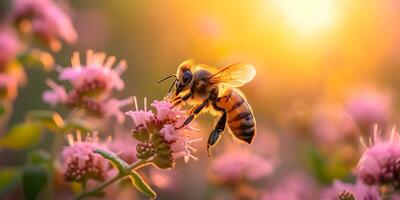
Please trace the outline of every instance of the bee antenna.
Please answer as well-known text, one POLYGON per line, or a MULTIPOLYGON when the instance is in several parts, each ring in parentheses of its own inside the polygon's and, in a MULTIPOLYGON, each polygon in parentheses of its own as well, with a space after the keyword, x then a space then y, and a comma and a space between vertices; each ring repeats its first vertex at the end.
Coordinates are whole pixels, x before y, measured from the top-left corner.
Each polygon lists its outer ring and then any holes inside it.
POLYGON ((168 91, 168 93, 170 93, 173 87, 177 80, 178 82, 178 79, 175 79, 172 84, 168 91))
POLYGON ((166 80, 172 77, 175 77, 177 79, 176 75, 175 74, 171 74, 173 75, 170 75, 161 79, 162 80, 160 80, 155 84, 157 85, 166 80))

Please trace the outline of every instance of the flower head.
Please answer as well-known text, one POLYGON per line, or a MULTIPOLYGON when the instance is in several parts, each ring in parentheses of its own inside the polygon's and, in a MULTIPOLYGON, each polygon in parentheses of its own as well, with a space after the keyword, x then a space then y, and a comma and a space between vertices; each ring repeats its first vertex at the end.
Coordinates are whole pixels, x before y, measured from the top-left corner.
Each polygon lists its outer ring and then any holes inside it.
POLYGON ((337 144, 338 142, 348 138, 354 139, 356 135, 355 133, 356 127, 350 115, 346 112, 344 108, 340 106, 334 105, 321 104, 321 105, 316 106, 313 112, 312 123, 312 131, 318 141, 319 142, 324 145, 331 144, 337 144))
POLYGON ((96 53, 89 49, 86 54, 86 64, 82 65, 80 61, 80 56, 78 52, 74 53, 71 60, 72 66, 60 70, 59 80, 68 80, 73 86, 79 90, 78 93, 84 93, 109 92, 114 89, 121 90, 124 88, 124 83, 120 76, 126 69, 127 65, 125 60, 120 61, 113 69, 113 66, 116 60, 114 56, 107 57, 104 52, 96 53))
POLYGON ((72 25, 72 23, 68 16, 53 1, 49 0, 14 0, 13 3, 13 19, 18 26, 21 32, 26 33, 31 33, 39 39, 49 45, 51 49, 55 51, 59 50, 61 46, 59 40, 59 38, 64 40, 69 43, 75 42, 77 38, 76 32, 72 25))
POLYGON ((315 181, 308 175, 300 172, 294 172, 296 173, 291 173, 282 177, 282 179, 270 190, 263 193, 261 200, 297 200, 312 199, 316 199, 317 190, 315 181))
POLYGON ((0 27, 0 72, 3 72, 8 64, 17 56, 17 54, 21 49, 21 45, 17 38, 17 37, 14 32, 8 29, 10 28, 0 27))
POLYGON ((370 127, 374 124, 380 124, 386 122, 390 115, 391 100, 390 95, 373 89, 363 89, 361 90, 357 90, 352 93, 347 100, 346 105, 347 112, 349 113, 354 120, 356 122, 360 125, 362 125, 370 127))
POLYGON ((122 73, 126 68, 126 62, 122 61, 113 69, 112 67, 115 61, 115 57, 110 57, 106 59, 106 53, 95 53, 90 50, 87 53, 87 61, 85 66, 80 63, 79 53, 75 52, 71 60, 72 62, 72 66, 67 68, 59 69, 60 74, 59 77, 60 80, 68 81, 72 85, 72 89, 68 91, 63 87, 51 80, 47 80, 46 83, 51 89, 44 92, 42 97, 44 101, 54 106, 60 104, 73 108, 82 109, 93 116, 102 117, 106 117, 104 118, 115 116, 119 122, 123 122, 126 116, 119 110, 133 101, 129 98, 121 100, 110 97, 114 89, 121 90, 124 88, 124 83, 120 77, 122 73))
POLYGON ((321 195, 321 199, 325 200, 329 200, 346 199, 351 199, 353 196, 353 199, 380 199, 380 195, 379 192, 378 187, 365 185, 362 181, 358 180, 353 184, 349 183, 345 183, 338 180, 335 180, 330 188, 327 189, 323 191, 321 195))
POLYGON ((80 133, 78 133, 76 142, 74 140, 73 135, 68 135, 69 146, 64 148, 62 152, 62 157, 64 172, 64 177, 66 181, 83 182, 89 179, 92 179, 100 181, 105 180, 109 171, 111 168, 109 161, 104 158, 99 154, 92 152, 97 149, 107 149, 107 145, 99 143, 99 139, 95 133, 91 136, 87 136, 85 140, 82 140, 80 133))
POLYGON ((117 133, 109 144, 109 149, 117 155, 123 160, 127 163, 129 164, 133 163, 138 160, 136 148, 133 148, 139 143, 136 141, 131 139, 129 135, 125 135, 121 133, 117 133))
POLYGON ((247 151, 231 150, 221 155, 217 156, 211 165, 210 173, 214 181, 220 184, 225 184, 234 183, 245 180, 246 181, 256 180, 262 177, 271 173, 273 168, 272 163, 260 156, 247 151))
POLYGON ((380 135, 380 131, 378 129, 375 125, 374 132, 374 137, 370 140, 371 144, 369 146, 365 145, 366 148, 361 158, 358 163, 356 171, 357 175, 364 183, 368 185, 381 184, 392 184, 396 188, 400 188, 400 138, 398 132, 393 128, 390 134, 390 137, 386 138, 380 135))
POLYGON ((135 124, 132 135, 134 138, 140 142, 137 146, 137 156, 141 159, 151 159, 156 166, 163 169, 173 167, 177 158, 183 157, 186 163, 191 158, 195 158, 191 153, 195 150, 189 145, 196 140, 190 140, 184 134, 191 130, 189 126, 179 129, 175 128, 180 126, 178 124, 184 117, 183 112, 177 109, 173 109, 171 104, 165 101, 156 101, 151 104, 157 111, 156 115, 151 111, 146 111, 146 102, 144 111, 137 108, 137 102, 135 97, 136 111, 130 111, 125 113, 131 117, 135 124))

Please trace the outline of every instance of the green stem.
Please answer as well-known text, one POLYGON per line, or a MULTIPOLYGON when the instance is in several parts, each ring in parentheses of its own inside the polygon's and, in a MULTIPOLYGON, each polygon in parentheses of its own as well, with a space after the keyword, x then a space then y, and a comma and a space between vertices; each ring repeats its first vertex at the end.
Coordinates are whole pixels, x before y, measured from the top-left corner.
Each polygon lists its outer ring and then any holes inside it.
POLYGON ((96 195, 101 193, 103 189, 107 187, 111 184, 129 175, 131 171, 131 170, 135 170, 147 165, 149 162, 150 161, 143 160, 139 160, 134 163, 128 166, 124 171, 119 173, 112 178, 104 182, 92 190, 91 190, 87 192, 84 191, 83 193, 73 199, 78 200, 80 200, 90 196, 96 196, 96 195))

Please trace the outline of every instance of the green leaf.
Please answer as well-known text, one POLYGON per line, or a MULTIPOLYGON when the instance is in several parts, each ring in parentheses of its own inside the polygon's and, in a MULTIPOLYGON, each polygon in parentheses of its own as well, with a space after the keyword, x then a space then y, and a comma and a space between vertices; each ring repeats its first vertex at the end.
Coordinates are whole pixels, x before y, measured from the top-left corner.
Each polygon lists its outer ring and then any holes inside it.
POLYGON ((81 119, 75 118, 68 121, 66 121, 65 128, 64 126, 63 132, 71 132, 77 130, 79 130, 83 132, 90 132, 95 129, 94 128, 93 125, 91 125, 88 121, 81 119))
POLYGON ((0 169, 0 199, 10 190, 16 186, 20 180, 20 172, 18 169, 14 168, 2 168, 4 169, 0 169))
POLYGON ((49 111, 31 111, 27 113, 26 118, 29 120, 42 123, 47 129, 57 132, 60 132, 61 129, 64 128, 65 124, 63 118, 57 112, 49 111))
POLYGON ((327 170, 327 166, 326 161, 323 156, 317 149, 310 147, 309 152, 309 159, 311 167, 315 175, 319 180, 320 181, 324 183, 329 183, 330 181, 329 174, 328 176, 327 170))
POLYGON ((37 151, 30 152, 29 151, 28 158, 29 163, 36 165, 45 164, 50 164, 51 162, 51 157, 49 153, 43 150, 35 150, 37 151))
POLYGON ((47 52, 39 50, 40 49, 34 49, 24 52, 25 53, 19 55, 18 57, 18 61, 22 63, 24 66, 33 67, 38 67, 48 71, 52 70, 54 67, 54 59, 52 55, 47 52))
POLYGON ((36 123, 30 122, 26 122, 22 123, 19 123, 13 126, 9 132, 2 138, 0 138, 0 148, 17 149, 22 149, 30 147, 38 143, 39 143, 41 136, 41 132, 42 132, 40 127, 41 126, 36 123))
POLYGON ((47 170, 43 167, 39 165, 26 165, 24 169, 22 177, 22 184, 25 198, 28 200, 33 200, 37 199, 38 196, 42 190, 46 185, 48 181, 48 175, 47 170))
POLYGON ((150 187, 142 178, 137 172, 133 171, 131 171, 129 177, 133 186, 141 192, 148 196, 149 197, 153 199, 154 199, 158 196, 157 195, 150 187))
POLYGON ((93 152, 100 154, 103 157, 110 161, 114 167, 118 169, 120 173, 123 173, 128 166, 128 164, 116 155, 110 152, 105 151, 100 149, 98 149, 93 152))

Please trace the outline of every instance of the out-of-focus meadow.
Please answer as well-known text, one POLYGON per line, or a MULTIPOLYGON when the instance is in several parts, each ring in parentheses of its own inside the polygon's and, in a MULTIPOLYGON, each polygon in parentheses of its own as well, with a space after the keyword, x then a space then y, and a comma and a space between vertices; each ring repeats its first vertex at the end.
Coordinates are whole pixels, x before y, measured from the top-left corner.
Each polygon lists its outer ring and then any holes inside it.
MULTIPOLYGON (((322 0, 182 1, 84 1, 56 1, 70 17, 77 36, 76 43, 64 43, 58 52, 47 50, 54 57, 55 69, 43 70, 25 65, 27 80, 26 84, 19 88, 8 123, 2 123, 2 138, 13 125, 26 120, 28 110, 55 110, 64 116, 69 112, 67 107, 53 107, 43 101, 42 93, 49 88, 45 79, 52 78, 56 83, 60 67, 68 67, 74 50, 84 55, 87 50, 102 51, 117 57, 117 61, 125 58, 128 67, 121 77, 126 87, 113 95, 122 98, 136 96, 139 100, 139 106, 143 107, 142 98, 147 97, 148 101, 162 100, 168 91, 171 82, 155 85, 159 79, 176 72, 178 66, 182 61, 191 58, 198 62, 221 68, 234 63, 248 63, 255 66, 258 75, 241 89, 252 107, 257 124, 257 134, 252 144, 239 143, 226 132, 221 140, 212 150, 212 156, 208 157, 206 149, 208 135, 213 129, 217 119, 206 113, 195 119, 195 127, 201 130, 192 137, 203 139, 191 145, 198 151, 190 153, 199 159, 185 163, 181 158, 172 169, 162 170, 152 166, 139 171, 146 182, 153 188, 159 199, 285 199, 289 200, 312 199, 337 199, 342 190, 349 190, 361 200, 367 192, 351 191, 358 183, 356 169, 364 150, 359 138, 366 141, 372 136, 375 123, 384 133, 399 124, 400 80, 400 0, 368 1, 322 0), (343 183, 355 184, 350 187, 343 183)), ((18 170, 29 160, 28 153, 40 149, 49 150, 55 136, 47 129, 37 143, 24 150, 4 147, 0 151, 0 168, 18 170)), ((56 188, 51 195, 40 193, 39 198, 61 198, 70 199, 81 191, 76 184, 69 185, 55 174, 48 179, 44 191, 50 191, 48 184, 56 188)), ((7 199, 23 199, 23 187, 17 177, 11 185, 13 177, 3 170, 0 175, 8 178, 0 178, 0 195, 7 199)), ((115 188, 110 188, 104 198, 121 199, 146 199, 145 195, 132 188, 117 192, 115 188)), ((101 128, 98 135, 105 141, 108 136, 117 137, 110 131, 133 128, 131 120, 126 120, 120 128, 114 128, 117 122, 112 122, 101 128)), ((2 17, 6 19, 14 0, 7 0, 0 4, 2 17)), ((135 110, 134 104, 130 103, 122 111, 135 110)), ((128 138, 130 131, 119 131, 128 138)), ((124 148, 129 151, 130 146, 124 142, 124 148)), ((133 142, 131 149, 137 150, 133 142)))

